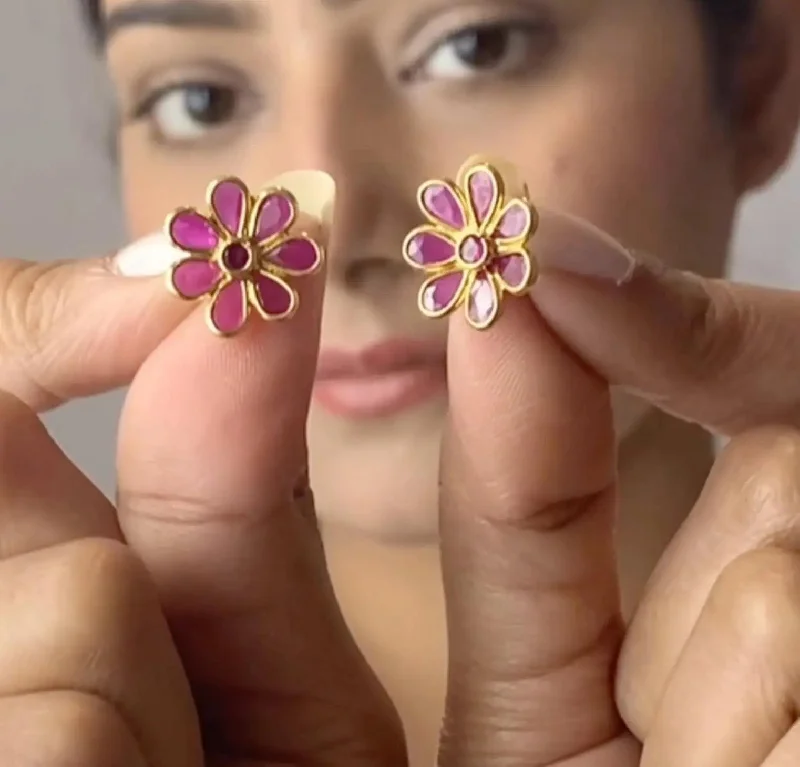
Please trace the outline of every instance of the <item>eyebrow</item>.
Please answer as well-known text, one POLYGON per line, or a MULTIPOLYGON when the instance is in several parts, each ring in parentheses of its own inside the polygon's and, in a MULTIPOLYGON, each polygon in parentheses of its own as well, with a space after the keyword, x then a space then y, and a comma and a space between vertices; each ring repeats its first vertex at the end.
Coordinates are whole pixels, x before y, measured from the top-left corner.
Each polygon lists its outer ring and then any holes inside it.
POLYGON ((163 26, 179 28, 212 29, 241 31, 253 28, 258 22, 257 14, 252 3, 233 3, 222 0, 143 0, 112 10, 104 19, 102 25, 102 39, 106 44, 116 35, 125 30, 139 26, 163 26))

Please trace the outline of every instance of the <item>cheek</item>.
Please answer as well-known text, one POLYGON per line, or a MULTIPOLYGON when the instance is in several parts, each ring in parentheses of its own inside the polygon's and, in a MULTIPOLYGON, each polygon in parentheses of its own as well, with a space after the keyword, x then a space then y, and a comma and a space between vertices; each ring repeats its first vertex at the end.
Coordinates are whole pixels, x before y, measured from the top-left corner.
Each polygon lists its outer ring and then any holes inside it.
POLYGON ((651 249, 660 254, 682 254, 689 261, 693 242, 713 218, 708 204, 720 196, 710 193, 713 188, 714 149, 706 106, 672 84, 663 83, 660 92, 652 92, 643 82, 639 91, 630 83, 626 89, 576 93, 538 122, 534 134, 517 131, 506 139, 506 144, 525 147, 517 161, 523 168, 534 196, 542 205, 562 208, 585 217, 632 247, 651 249))
POLYGON ((135 238, 148 235, 161 229, 167 216, 177 207, 190 206, 206 209, 206 190, 213 179, 238 174, 250 182, 252 176, 246 172, 247 164, 237 157, 232 158, 224 154, 209 155, 201 152, 162 151, 154 148, 150 142, 135 131, 131 131, 128 135, 123 135, 121 143, 121 175, 123 199, 130 235, 135 238))
POLYGON ((183 173, 177 175, 165 173, 145 152, 137 151, 142 142, 123 136, 121 143, 121 176, 123 200, 130 236, 134 238, 146 236, 160 229, 166 217, 174 208, 184 205, 189 206, 201 203, 202 199, 192 199, 184 193, 191 188, 183 173))

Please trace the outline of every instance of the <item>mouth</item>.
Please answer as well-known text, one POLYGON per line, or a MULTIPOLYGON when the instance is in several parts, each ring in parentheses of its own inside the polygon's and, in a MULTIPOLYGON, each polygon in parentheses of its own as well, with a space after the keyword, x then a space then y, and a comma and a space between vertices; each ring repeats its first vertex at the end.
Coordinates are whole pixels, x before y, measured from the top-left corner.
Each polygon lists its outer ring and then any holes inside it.
POLYGON ((446 372, 445 353, 441 347, 409 340, 396 339, 355 351, 324 349, 320 353, 314 390, 314 401, 330 414, 351 419, 366 419, 392 416, 430 400, 446 391, 446 372))

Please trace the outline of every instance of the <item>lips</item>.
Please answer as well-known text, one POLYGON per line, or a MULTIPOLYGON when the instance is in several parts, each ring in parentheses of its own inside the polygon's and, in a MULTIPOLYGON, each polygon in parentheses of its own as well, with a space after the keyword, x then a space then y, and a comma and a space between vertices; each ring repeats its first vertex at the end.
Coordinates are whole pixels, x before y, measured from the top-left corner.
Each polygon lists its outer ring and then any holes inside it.
POLYGON ((387 417, 421 404, 443 393, 446 389, 445 353, 441 347, 416 341, 392 340, 353 352, 329 349, 321 352, 318 364, 314 394, 315 402, 331 414, 352 419, 387 417))

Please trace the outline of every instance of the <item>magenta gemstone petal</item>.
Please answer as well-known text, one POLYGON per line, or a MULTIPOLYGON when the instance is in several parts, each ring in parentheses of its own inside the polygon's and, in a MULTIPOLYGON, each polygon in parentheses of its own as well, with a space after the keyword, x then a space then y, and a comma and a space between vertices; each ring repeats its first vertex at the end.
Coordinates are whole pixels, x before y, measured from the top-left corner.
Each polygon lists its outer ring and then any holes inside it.
POLYGON ((454 190, 446 183, 433 181, 426 184, 420 195, 420 199, 423 209, 432 220, 443 224, 456 231, 463 229, 466 225, 466 217, 462 204, 454 190))
POLYGON ((221 277, 221 271, 216 264, 204 259, 187 259, 173 266, 172 275, 172 283, 176 291, 183 297, 189 299, 194 299, 210 293, 217 285, 221 277))
POLYGON ((317 245, 308 238, 300 237, 288 240, 265 255, 266 259, 279 267, 294 274, 306 274, 311 272, 319 265, 321 258, 321 253, 317 245))
POLYGON ((529 234, 532 224, 532 214, 529 206, 520 200, 512 200, 503 212, 494 233, 496 237, 500 239, 511 240, 523 238, 529 234))
POLYGON ((195 252, 209 252, 216 248, 220 240, 219 235, 212 224, 198 212, 190 210, 184 210, 176 214, 170 222, 169 231, 174 243, 184 250, 195 252))
POLYGON ((431 267, 440 266, 447 263, 455 258, 456 252, 455 244, 445 235, 432 231, 421 231, 410 236, 404 244, 404 253, 408 261, 413 265, 423 267, 431 267))
POLYGON ((499 308, 499 298, 495 284, 488 273, 484 272, 476 278, 471 287, 467 302, 467 317, 470 324, 479 329, 485 328, 496 318, 499 308))
POLYGON ((496 273, 501 280, 503 284, 509 291, 514 292, 524 290, 528 284, 531 272, 531 266, 529 256, 521 254, 509 254, 499 257, 493 264, 496 273))
POLYGON ((499 191, 496 178, 488 169, 480 168, 470 174, 468 184, 471 203, 478 224, 483 224, 495 211, 499 198, 499 191))
POLYGON ((421 307, 426 314, 435 317, 441 316, 452 310, 458 303, 467 277, 466 273, 458 270, 454 270, 428 279, 423 285, 420 292, 421 307))
POLYGON ((295 217, 295 207, 291 198, 284 193, 275 192, 268 195, 260 202, 256 216, 255 237, 258 242, 262 242, 284 231, 290 227, 295 217))
POLYGON ((244 281, 232 280, 219 291, 211 305, 210 312, 210 318, 213 325, 220 333, 227 335, 237 332, 244 324, 248 315, 248 303, 244 281))
POLYGON ((242 237, 247 211, 247 194, 241 183, 233 180, 227 180, 219 182, 212 191, 211 200, 212 209, 220 222, 230 234, 236 237, 242 237))
POLYGON ((253 281, 255 297, 262 314, 268 318, 280 318, 286 316, 293 310, 295 303, 295 297, 292 291, 283 281, 265 273, 259 273, 253 281))

